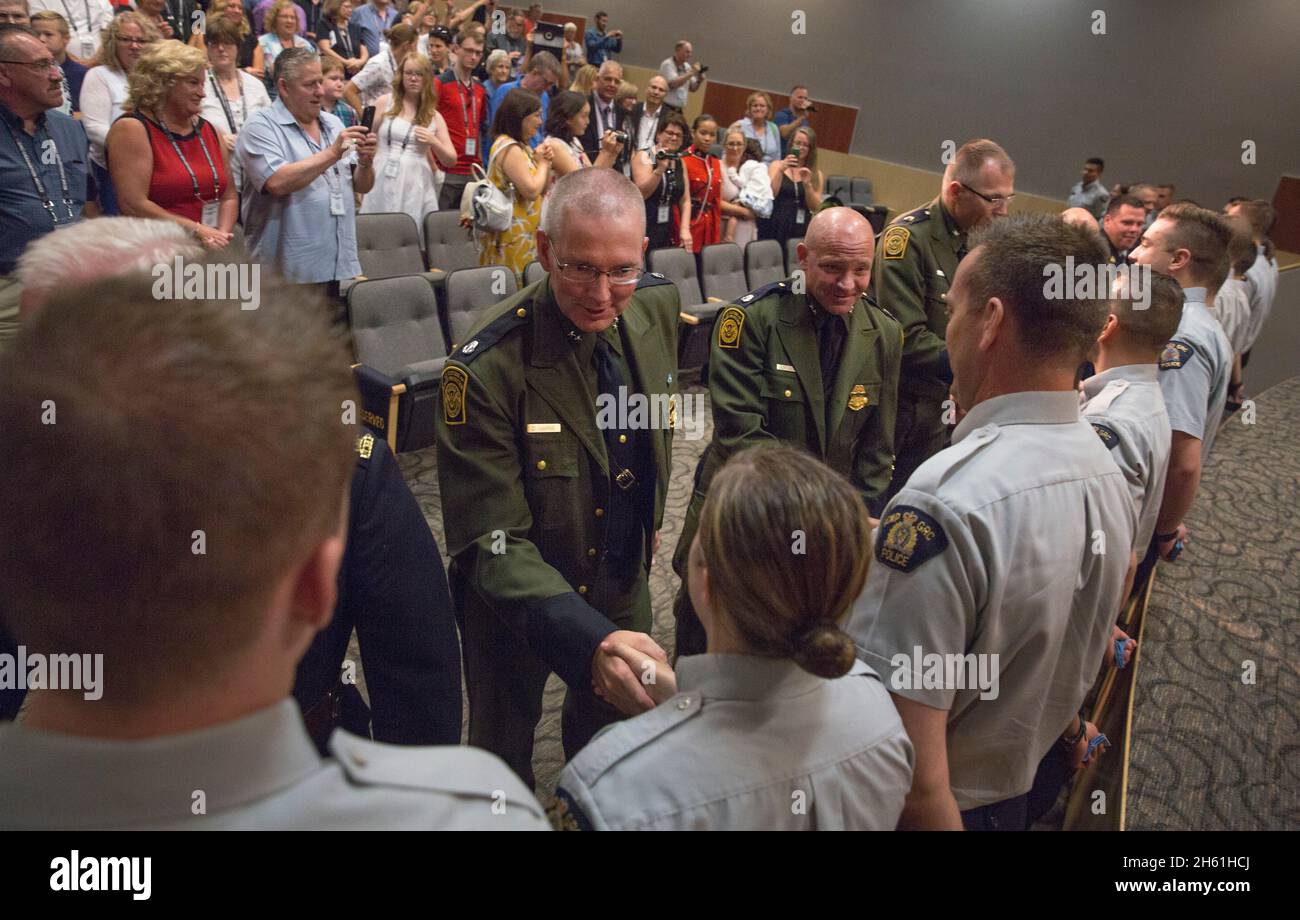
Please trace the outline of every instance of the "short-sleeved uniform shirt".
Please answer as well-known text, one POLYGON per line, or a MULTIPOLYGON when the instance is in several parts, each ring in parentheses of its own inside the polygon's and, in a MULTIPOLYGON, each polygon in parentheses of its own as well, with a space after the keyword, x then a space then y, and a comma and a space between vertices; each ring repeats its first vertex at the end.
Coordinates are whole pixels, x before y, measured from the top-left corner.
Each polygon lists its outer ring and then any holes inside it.
POLYGON ((1076 392, 1015 392, 978 403, 955 428, 952 445, 924 462, 885 509, 875 536, 875 558, 864 592, 855 605, 848 628, 864 661, 881 673, 890 692, 946 712, 950 787, 961 810, 1011 799, 1030 790, 1039 761, 1067 727, 1092 684, 1107 643, 1127 572, 1137 512, 1122 475, 1091 426, 1081 420, 1076 392), (948 668, 936 656, 970 656, 948 668))
POLYGON ((242 215, 248 246, 258 259, 275 265, 289 280, 300 283, 316 283, 350 279, 360 274, 355 235, 355 206, 349 154, 304 188, 280 198, 263 191, 268 180, 280 168, 312 156, 331 144, 344 127, 334 115, 320 112, 320 142, 313 141, 279 99, 269 107, 253 112, 239 135, 236 150, 243 176, 242 215))
POLYGON ((1206 306, 1206 288, 1185 288, 1185 302, 1180 322, 1174 336, 1167 344, 1161 355, 1158 378, 1163 394, 1172 430, 1185 433, 1202 441, 1201 454, 1203 460, 1208 456, 1222 418, 1232 367, 1232 350, 1221 326, 1206 306))
POLYGON ((563 829, 756 830, 894 829, 911 783, 914 750, 877 674, 860 661, 843 677, 828 680, 805 672, 789 660, 743 655, 709 654, 683 657, 678 663, 678 694, 648 712, 605 729, 567 765, 558 783, 556 815, 563 829))
POLYGON ((1250 324, 1248 336, 1248 348, 1253 346, 1272 308, 1279 279, 1279 271, 1277 261, 1268 257, 1263 244, 1257 244, 1257 256, 1255 261, 1247 271, 1248 293, 1250 308, 1250 324))
POLYGON ((1154 364, 1135 364, 1110 368, 1084 381, 1083 386, 1085 401, 1081 412, 1097 433, 1124 475, 1139 511, 1134 547, 1141 558, 1153 535, 1163 494, 1171 446, 1171 430, 1154 364))
POLYGON ((548 830, 540 804, 506 765, 486 751, 459 746, 421 747, 378 744, 337 729, 330 739, 331 760, 320 758, 293 700, 286 699, 231 722, 182 734, 138 740, 88 738, 33 729, 21 723, 0 726, 0 829, 111 829, 232 830, 291 829, 548 830))

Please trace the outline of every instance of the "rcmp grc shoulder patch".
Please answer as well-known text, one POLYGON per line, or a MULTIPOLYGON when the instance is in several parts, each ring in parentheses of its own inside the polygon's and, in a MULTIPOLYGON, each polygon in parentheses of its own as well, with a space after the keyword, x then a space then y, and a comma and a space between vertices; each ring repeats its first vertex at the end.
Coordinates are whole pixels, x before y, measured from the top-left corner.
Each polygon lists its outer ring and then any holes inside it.
POLYGON ((440 385, 444 418, 446 425, 460 425, 466 423, 466 397, 468 386, 468 376, 465 371, 454 366, 446 366, 443 372, 440 385))
POLYGON ((1106 447, 1113 450, 1119 445, 1119 439, 1117 433, 1111 428, 1100 423, 1092 422, 1092 427, 1103 443, 1106 447))
POLYGON ((1186 362, 1194 353, 1193 346, 1177 340, 1170 340, 1162 352, 1159 363, 1159 369, 1178 369, 1184 366, 1186 362))
POLYGON ((886 231, 882 239, 882 247, 885 260, 895 260, 904 258, 910 237, 910 230, 900 226, 893 226, 886 231))
POLYGON ((878 530, 876 550, 876 558, 884 564, 903 572, 910 572, 948 547, 948 538, 936 520, 924 511, 912 506, 895 505, 881 521, 878 530))
POLYGON ((718 345, 722 348, 736 349, 740 347, 740 342, 746 315, 743 309, 733 306, 727 306, 717 319, 718 335, 718 345))

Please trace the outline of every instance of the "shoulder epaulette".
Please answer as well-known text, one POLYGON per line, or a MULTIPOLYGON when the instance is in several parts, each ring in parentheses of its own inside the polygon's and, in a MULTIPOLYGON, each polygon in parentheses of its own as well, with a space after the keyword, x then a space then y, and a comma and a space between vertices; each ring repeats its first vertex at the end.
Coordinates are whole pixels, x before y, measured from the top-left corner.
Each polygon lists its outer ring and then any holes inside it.
POLYGON ((931 215, 928 205, 909 212, 896 218, 890 225, 906 224, 910 225, 924 222, 930 219, 931 215))
POLYGON ((791 288, 788 280, 771 282, 741 296, 734 303, 742 307, 746 307, 755 302, 774 293, 784 294, 791 288))
POLYGON ((450 357, 463 364, 467 365, 484 352, 500 341, 512 330, 526 324, 533 305, 531 299, 518 302, 473 334, 468 341, 454 348, 450 357))
POLYGON ((640 290, 648 287, 674 283, 661 273, 646 271, 637 283, 636 290, 640 290))

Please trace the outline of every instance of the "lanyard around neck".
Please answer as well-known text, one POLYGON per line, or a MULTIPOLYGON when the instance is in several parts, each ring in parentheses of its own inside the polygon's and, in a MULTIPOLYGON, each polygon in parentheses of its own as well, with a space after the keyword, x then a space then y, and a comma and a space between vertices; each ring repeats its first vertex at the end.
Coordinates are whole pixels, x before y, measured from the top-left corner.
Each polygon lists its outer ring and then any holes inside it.
MULTIPOLYGON (((9 132, 26 165, 38 195, 42 199, 42 204, 51 218, 53 226, 57 228, 60 224, 54 204, 49 195, 46 187, 31 158, 16 132, 6 119, 0 116, 9 132)), ((67 214, 67 222, 72 223, 76 219, 73 211, 66 171, 56 143, 46 129, 45 134, 54 152, 54 161, 59 173, 61 195, 67 214)), ((34 147, 37 136, 34 132, 32 138, 34 147)))

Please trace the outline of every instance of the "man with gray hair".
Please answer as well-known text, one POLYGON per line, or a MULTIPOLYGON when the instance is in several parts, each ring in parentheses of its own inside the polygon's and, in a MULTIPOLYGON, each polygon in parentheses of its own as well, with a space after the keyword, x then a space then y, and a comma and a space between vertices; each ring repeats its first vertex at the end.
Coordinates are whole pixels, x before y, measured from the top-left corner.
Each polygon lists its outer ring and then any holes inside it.
POLYGON ((643 196, 629 180, 613 170, 586 169, 560 177, 546 202, 536 242, 546 277, 490 309, 450 356, 441 381, 442 408, 437 425, 438 467, 453 595, 459 608, 469 702, 470 742, 501 755, 529 785, 533 783, 532 751, 545 682, 553 671, 568 685, 562 720, 563 750, 571 757, 605 724, 654 706, 644 687, 617 651, 627 645, 666 663, 665 652, 647 635, 652 622, 648 577, 669 483, 672 433, 680 401, 676 362, 676 329, 680 304, 675 286, 661 276, 644 272, 645 224, 643 196))
POLYGON ((704 73, 708 68, 696 63, 691 65, 690 61, 693 54, 693 47, 691 42, 685 39, 676 41, 673 55, 667 58, 661 63, 658 73, 664 77, 668 84, 669 90, 664 102, 667 106, 680 112, 684 110, 690 93, 699 90, 707 78, 704 73))
POLYGON ((963 144, 945 170, 940 195, 928 205, 897 217, 883 233, 876 262, 875 291, 881 306, 901 322, 906 333, 895 438, 896 450, 895 470, 888 495, 895 494, 924 460, 944 447, 946 426, 956 421, 946 402, 951 377, 944 340, 948 312, 946 298, 958 265, 967 252, 967 234, 994 219, 1005 217, 1014 194, 1015 165, 1005 151, 991 140, 977 139, 963 144))
MULTIPOLYGON (((592 93, 588 97, 590 112, 588 125, 580 140, 585 151, 592 162, 599 156, 604 139, 609 131, 626 131, 628 122, 626 114, 614 101, 624 74, 621 64, 612 60, 606 60, 600 67, 592 93)), ((619 167, 626 161, 625 156, 620 156, 619 167)), ((631 145, 625 139, 625 150, 631 145)))
POLYGON ((324 79, 316 52, 294 47, 281 53, 273 68, 279 93, 275 103, 252 114, 239 134, 236 148, 244 178, 241 216, 250 250, 260 261, 273 266, 292 282, 328 285, 336 293, 339 282, 360 275, 355 232, 355 193, 364 194, 373 187, 377 136, 362 124, 345 128, 335 115, 322 111, 324 79))

